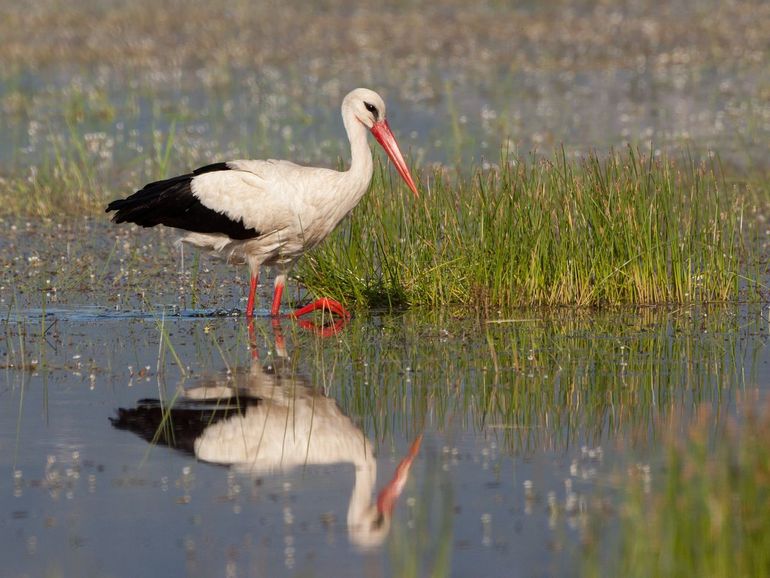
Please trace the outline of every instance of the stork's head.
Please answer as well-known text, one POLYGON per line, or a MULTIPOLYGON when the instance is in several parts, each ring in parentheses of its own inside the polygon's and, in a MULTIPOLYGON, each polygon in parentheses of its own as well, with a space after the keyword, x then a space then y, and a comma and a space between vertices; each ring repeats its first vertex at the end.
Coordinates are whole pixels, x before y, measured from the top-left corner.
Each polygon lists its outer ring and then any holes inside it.
POLYGON ((344 119, 351 115, 359 122, 369 129, 373 135, 383 148, 406 183, 416 196, 419 196, 417 188, 401 153, 399 147, 386 119, 386 110, 384 101, 377 92, 364 88, 357 88, 349 93, 344 99, 342 105, 342 114, 344 119))
POLYGON ((351 110, 357 120, 371 130, 376 123, 386 120, 386 111, 385 104, 381 96, 374 91, 364 88, 357 88, 349 93, 343 101, 342 108, 344 113, 346 109, 351 110))
MULTIPOLYGON (((423 435, 419 434, 412 443, 407 454, 401 461, 397 467, 392 478, 379 493, 375 504, 369 506, 359 513, 352 501, 348 516, 349 536, 353 544, 363 549, 379 546, 385 539, 389 531, 394 508, 406 484, 411 466, 419 451, 423 435)), ((372 466, 376 468, 376 463, 372 462, 372 466)), ((372 476, 376 476, 376 469, 375 469, 372 476)))
POLYGON ((375 549, 382 545, 389 533, 391 525, 391 517, 390 512, 382 512, 375 506, 371 504, 365 511, 361 513, 360 518, 355 524, 348 524, 348 536, 351 544, 359 550, 363 551, 375 549))

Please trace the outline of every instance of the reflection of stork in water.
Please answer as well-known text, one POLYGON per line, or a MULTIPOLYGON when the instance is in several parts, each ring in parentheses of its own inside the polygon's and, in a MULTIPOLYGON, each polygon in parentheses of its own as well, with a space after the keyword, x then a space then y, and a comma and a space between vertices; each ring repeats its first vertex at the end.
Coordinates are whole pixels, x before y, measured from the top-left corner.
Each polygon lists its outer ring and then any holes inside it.
POLYGON ((153 440, 193 452, 196 457, 204 461, 231 466, 240 473, 257 476, 289 471, 304 466, 349 463, 355 467, 355 480, 348 508, 347 521, 350 541, 361 547, 380 545, 387 535, 393 508, 406 482, 411 464, 419 450, 422 436, 417 437, 391 479, 379 493, 376 502, 371 499, 376 484, 377 464, 370 442, 359 427, 341 411, 335 400, 327 397, 309 385, 306 378, 295 373, 290 364, 279 332, 276 336, 277 356, 272 365, 262 366, 255 358, 249 368, 236 370, 232 374, 200 379, 195 386, 184 391, 184 399, 171 408, 171 432, 165 432, 161 423, 165 409, 155 400, 141 400, 134 409, 119 409, 112 423, 116 427, 133 431, 148 440, 153 440))

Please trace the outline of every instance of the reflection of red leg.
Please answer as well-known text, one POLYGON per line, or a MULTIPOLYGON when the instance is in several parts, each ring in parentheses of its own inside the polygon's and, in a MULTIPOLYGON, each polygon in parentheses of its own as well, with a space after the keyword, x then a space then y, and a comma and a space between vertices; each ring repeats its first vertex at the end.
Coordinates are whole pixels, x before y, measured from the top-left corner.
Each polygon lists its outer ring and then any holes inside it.
POLYGON ((254 308, 256 291, 258 280, 258 275, 252 275, 251 278, 249 295, 246 310, 246 317, 253 317, 254 308))
POLYGON ((281 282, 275 285, 273 300, 271 311, 271 315, 275 317, 279 315, 280 308, 283 290, 284 290, 284 286, 281 282))
MULTIPOLYGON (((279 318, 272 318, 272 325, 274 336, 276 353, 283 358, 287 357, 286 346, 279 318)), ((257 339, 255 319, 253 317, 249 318, 247 323, 249 340, 248 346, 253 360, 257 360, 259 356, 257 344, 257 339)))
POLYGON ((380 492, 377 499, 377 508, 379 512, 389 516, 392 511, 398 498, 402 492, 408 478, 409 470, 414 459, 419 451, 423 435, 421 433, 412 444, 406 457, 398 465, 392 479, 380 492))
POLYGON ((251 354, 252 359, 258 359, 258 352, 256 338, 255 322, 253 317, 250 317, 248 321, 249 347, 251 354))
POLYGON ((272 320, 272 325, 274 336, 275 346, 276 352, 280 357, 285 358, 287 357, 286 346, 281 326, 281 323, 279 319, 274 317, 272 320))

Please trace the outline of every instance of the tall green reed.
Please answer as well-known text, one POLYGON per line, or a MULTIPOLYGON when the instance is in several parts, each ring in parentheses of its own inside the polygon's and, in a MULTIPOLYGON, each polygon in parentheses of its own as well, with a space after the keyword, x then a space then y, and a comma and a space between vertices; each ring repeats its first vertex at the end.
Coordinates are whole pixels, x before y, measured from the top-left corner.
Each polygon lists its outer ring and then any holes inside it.
POLYGON ((573 162, 563 154, 552 160, 533 157, 524 161, 504 155, 498 167, 475 171, 469 176, 451 176, 441 168, 422 175, 422 196, 417 202, 398 190, 391 174, 378 167, 370 191, 348 221, 307 260, 301 268, 302 279, 311 291, 335 297, 351 305, 365 307, 444 306, 495 314, 530 305, 577 305, 679 303, 735 299, 742 259, 746 258, 742 197, 731 193, 716 165, 697 163, 685 156, 679 161, 651 158, 631 149, 623 153, 614 152, 602 160, 595 155, 573 162))

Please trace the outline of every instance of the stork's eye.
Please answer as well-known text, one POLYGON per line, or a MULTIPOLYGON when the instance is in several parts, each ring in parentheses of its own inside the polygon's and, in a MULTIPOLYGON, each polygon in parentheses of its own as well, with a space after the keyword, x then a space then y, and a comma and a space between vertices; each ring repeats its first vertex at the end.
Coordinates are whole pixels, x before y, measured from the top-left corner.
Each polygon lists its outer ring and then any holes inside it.
POLYGON ((377 108, 373 105, 367 102, 364 102, 364 107, 365 105, 366 110, 373 114, 375 121, 378 117, 378 112, 377 108))
POLYGON ((381 528, 385 521, 385 518, 384 514, 380 512, 376 518, 372 521, 372 530, 376 530, 381 528))

